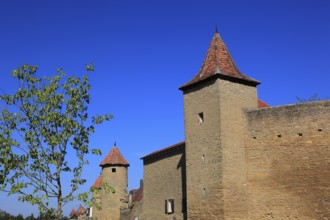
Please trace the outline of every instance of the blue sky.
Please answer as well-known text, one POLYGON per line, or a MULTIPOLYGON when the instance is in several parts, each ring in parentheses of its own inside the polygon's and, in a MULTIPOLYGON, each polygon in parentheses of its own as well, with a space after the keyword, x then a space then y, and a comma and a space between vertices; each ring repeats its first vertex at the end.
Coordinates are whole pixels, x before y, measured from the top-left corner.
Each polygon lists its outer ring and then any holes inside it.
MULTIPOLYGON (((258 94, 261 99, 273 106, 298 102, 296 97, 309 98, 314 94, 323 99, 330 98, 330 1, 326 0, 210 0, 196 1, 192 0, 140 1, 115 0, 103 1, 71 0, 45 1, 1 0, 0 5, 0 88, 8 92, 16 90, 17 84, 10 78, 10 72, 25 63, 39 66, 39 75, 54 74, 56 67, 62 67, 69 75, 83 75, 84 65, 92 61, 95 65, 95 72, 90 75, 92 101, 89 113, 110 113, 116 116, 114 120, 97 128, 95 134, 91 139, 91 146, 103 149, 102 157, 92 156, 85 172, 88 181, 83 190, 93 184, 100 172, 99 163, 111 149, 115 141, 124 156, 129 162, 129 189, 137 188, 143 175, 141 156, 184 140, 183 111, 183 101, 182 92, 177 88, 193 77, 198 71, 202 63, 217 24, 221 35, 241 72, 262 82, 258 87, 258 94)), ((21 213, 25 215, 38 212, 36 208, 17 202, 15 197, 9 198, 4 193, 0 193, 0 203, 2 209, 14 214, 21 213)), ((64 214, 68 215, 72 207, 77 208, 80 203, 76 202, 64 207, 64 214)))

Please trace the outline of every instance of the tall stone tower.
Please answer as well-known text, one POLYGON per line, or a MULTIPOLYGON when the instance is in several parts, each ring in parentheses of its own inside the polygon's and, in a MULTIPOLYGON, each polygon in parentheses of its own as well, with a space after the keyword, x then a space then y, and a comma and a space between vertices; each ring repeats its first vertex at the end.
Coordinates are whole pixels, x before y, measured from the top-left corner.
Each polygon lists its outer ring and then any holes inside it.
POLYGON ((247 181, 244 144, 244 129, 245 125, 244 110, 257 108, 257 97, 256 86, 261 83, 241 73, 235 64, 217 30, 213 37, 205 58, 203 65, 195 77, 180 88, 184 95, 184 110, 186 153, 187 191, 187 219, 245 219, 248 211, 247 202, 247 181))
POLYGON ((101 203, 100 220, 120 220, 120 213, 121 199, 125 197, 127 193, 128 178, 127 177, 127 169, 129 165, 118 149, 115 145, 106 157, 100 164, 102 168, 101 181, 101 192, 100 199, 101 203), (114 190, 109 189, 110 186, 114 190))

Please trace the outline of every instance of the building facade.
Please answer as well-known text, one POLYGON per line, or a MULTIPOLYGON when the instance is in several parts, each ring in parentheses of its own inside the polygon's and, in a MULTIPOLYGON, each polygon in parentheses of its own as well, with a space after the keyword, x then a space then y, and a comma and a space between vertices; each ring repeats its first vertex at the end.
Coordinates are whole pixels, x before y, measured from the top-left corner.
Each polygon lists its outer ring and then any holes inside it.
MULTIPOLYGON (((96 196, 102 203, 102 212, 117 214, 101 214, 99 219, 141 219, 145 220, 192 219, 252 219, 330 219, 330 100, 324 101, 272 107, 258 99, 257 88, 260 82, 242 73, 237 67, 220 35, 217 31, 213 37, 202 66, 197 75, 179 88, 183 93, 184 109, 185 141, 142 157, 144 169, 143 200, 137 203, 131 202, 121 216, 115 209, 119 210, 118 197, 105 193, 96 196), (109 204, 115 204, 110 210, 109 204)), ((127 185, 127 172, 128 162, 122 163, 106 163, 102 167, 102 183, 107 182, 123 190, 127 185), (116 183, 111 171, 114 165, 121 167, 119 174, 123 179, 116 183)))

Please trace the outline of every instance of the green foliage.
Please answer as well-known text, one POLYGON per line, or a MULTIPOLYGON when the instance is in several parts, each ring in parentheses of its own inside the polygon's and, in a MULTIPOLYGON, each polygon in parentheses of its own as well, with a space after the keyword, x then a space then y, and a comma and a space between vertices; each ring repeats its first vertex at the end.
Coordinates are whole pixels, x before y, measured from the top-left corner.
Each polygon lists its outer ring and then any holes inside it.
MULTIPOLYGON (((76 192, 80 186, 86 182, 81 176, 84 165, 88 163, 85 156, 90 153, 100 155, 101 151, 97 149, 89 149, 89 136, 95 132, 95 125, 111 120, 113 116, 109 114, 92 116, 88 115, 88 106, 90 102, 90 96, 89 91, 91 87, 86 74, 81 77, 69 77, 58 67, 56 76, 39 78, 36 76, 37 66, 24 65, 10 73, 18 82, 19 86, 17 92, 13 94, 0 94, 0 101, 3 107, 0 111, 0 190, 8 192, 9 195, 20 194, 19 201, 28 202, 34 205, 38 205, 40 213, 48 218, 59 219, 62 214, 62 206, 76 198, 76 192), (70 181, 71 191, 64 196, 62 188, 65 173, 71 173, 73 177, 70 181), (74 151, 76 156, 74 162, 66 156, 68 151, 74 151), (57 202, 57 208, 48 205, 53 197, 57 202)), ((94 71, 94 65, 90 64, 86 66, 86 71, 94 71)))
MULTIPOLYGON (((0 220, 48 220, 46 216, 42 215, 37 216, 39 217, 34 217, 34 216, 32 213, 31 215, 24 218, 23 215, 19 214, 16 216, 14 216, 4 211, 0 210, 0 220)), ((61 217, 60 220, 68 220, 68 218, 66 217, 61 217)))

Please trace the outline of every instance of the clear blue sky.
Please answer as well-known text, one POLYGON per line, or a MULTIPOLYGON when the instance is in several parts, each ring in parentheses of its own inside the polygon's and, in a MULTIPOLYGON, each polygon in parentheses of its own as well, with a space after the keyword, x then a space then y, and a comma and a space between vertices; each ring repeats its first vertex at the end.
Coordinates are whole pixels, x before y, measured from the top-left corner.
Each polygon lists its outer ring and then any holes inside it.
MULTIPOLYGON (((85 189, 91 186, 100 172, 99 163, 112 147, 115 141, 124 156, 129 162, 129 189, 137 188, 143 173, 141 157, 149 153, 184 140, 183 111, 183 101, 182 92, 177 88, 193 77, 200 68, 217 24, 219 31, 239 69, 245 74, 262 82, 258 89, 259 97, 272 106, 295 103, 296 97, 307 98, 316 93, 321 98, 330 98, 330 0, 205 0, 201 1, 185 0, 148 1, 104 0, 93 1, 79 0, 35 1, 1 0, 0 8, 0 88, 12 92, 17 86, 10 76, 10 72, 24 63, 39 66, 39 75, 55 73, 55 67, 62 67, 68 74, 81 75, 84 71, 84 65, 92 61, 96 64, 95 72, 90 76, 92 87, 92 100, 90 113, 111 113, 116 117, 113 121, 98 128, 91 140, 91 145, 103 149, 103 157, 91 157, 91 163, 86 167, 85 174, 88 178, 85 189)), ((0 193, 0 208, 14 214, 24 214, 37 213, 37 209, 28 205, 17 202, 15 197, 8 199, 5 193, 0 193)), ((68 215, 72 207, 77 208, 80 203, 76 202, 64 208, 64 214, 68 215)))

